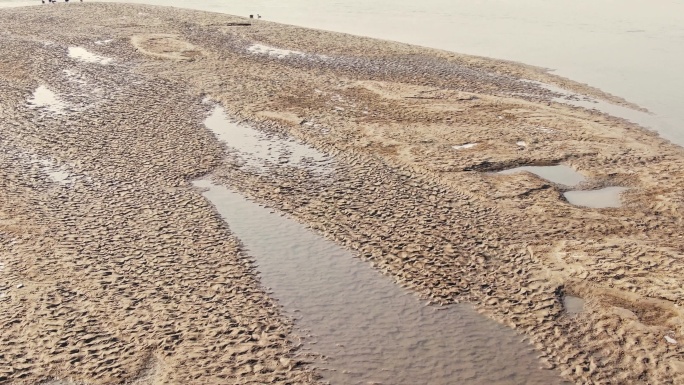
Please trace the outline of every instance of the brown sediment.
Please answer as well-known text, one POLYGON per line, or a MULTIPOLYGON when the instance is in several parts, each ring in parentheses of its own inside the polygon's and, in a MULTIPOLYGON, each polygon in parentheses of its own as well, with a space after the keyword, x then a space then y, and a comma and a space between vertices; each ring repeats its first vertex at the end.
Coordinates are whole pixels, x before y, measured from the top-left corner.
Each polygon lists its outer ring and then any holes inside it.
POLYGON ((519 79, 537 80, 618 102, 598 92, 532 67, 341 34, 316 31, 259 21, 237 28, 245 19, 223 15, 156 7, 111 4, 80 4, 76 6, 15 9, 0 11, 0 170, 0 383, 123 383, 133 381, 159 383, 315 383, 314 372, 297 360, 289 323, 259 283, 249 262, 240 256, 240 244, 189 181, 207 173, 260 202, 269 203, 371 261, 374 266, 436 303, 472 302, 483 312, 530 337, 548 365, 576 383, 680 383, 684 381, 684 349, 681 192, 684 151, 636 125, 606 115, 552 102, 553 92, 519 79), (220 103, 234 119, 248 122, 266 133, 296 137, 334 156, 334 172, 323 179, 283 162, 264 174, 225 162, 220 142, 201 124, 209 109, 201 100, 207 96, 220 103), (518 166, 562 163, 574 167, 597 185, 627 186, 623 208, 589 209, 571 206, 561 199, 563 188, 530 174, 494 175, 485 172, 518 166), (25 102, 40 84, 58 94, 67 107, 62 115, 31 107, 25 102), (79 62, 67 56, 68 46, 79 46, 115 60, 108 65, 79 62), (52 181, 31 156, 49 160, 72 173, 66 185, 52 181), (578 295, 586 301, 583 311, 570 317, 563 310, 563 292, 578 295), (248 50, 254 43, 275 48, 274 54, 248 50), (478 146, 455 151, 451 146, 478 142, 478 146))

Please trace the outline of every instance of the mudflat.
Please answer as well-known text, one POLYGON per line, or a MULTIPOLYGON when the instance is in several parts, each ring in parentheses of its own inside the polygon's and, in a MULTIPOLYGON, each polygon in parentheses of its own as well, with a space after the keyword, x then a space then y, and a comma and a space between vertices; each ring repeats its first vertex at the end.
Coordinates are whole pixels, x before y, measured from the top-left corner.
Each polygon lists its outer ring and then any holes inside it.
POLYGON ((684 150, 624 119, 564 103, 555 86, 584 98, 639 109, 627 101, 525 65, 218 14, 151 6, 78 3, 0 10, 0 384, 318 383, 321 374, 298 344, 292 321, 262 284, 249 253, 192 181, 205 176, 308 226, 437 306, 463 302, 523 335, 538 350, 540 365, 567 380, 579 383, 684 383, 684 363, 682 195, 684 150), (256 151, 269 154, 262 165, 243 157, 204 124, 218 105, 234 123, 261 132, 256 151), (620 207, 597 208, 570 204, 563 193, 621 187, 620 207), (583 176, 574 183, 553 182, 531 172, 498 173, 519 166, 567 166, 583 176), (268 139, 303 143, 326 155, 318 159, 294 146, 268 147, 268 139))

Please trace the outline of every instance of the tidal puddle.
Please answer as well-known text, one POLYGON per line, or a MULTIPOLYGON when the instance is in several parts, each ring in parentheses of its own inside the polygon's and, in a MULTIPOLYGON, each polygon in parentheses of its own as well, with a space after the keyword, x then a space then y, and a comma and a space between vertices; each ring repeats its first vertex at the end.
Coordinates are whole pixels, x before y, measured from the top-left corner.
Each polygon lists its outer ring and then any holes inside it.
POLYGON ((621 194, 629 188, 623 187, 608 187, 603 189, 582 191, 568 191, 563 194, 569 203, 578 206, 582 206, 592 208, 617 208, 622 206, 621 194))
POLYGON ((280 58, 283 58, 291 55, 296 56, 305 56, 305 53, 298 51, 277 48, 264 45, 260 44, 255 44, 247 48, 249 52, 257 54, 263 54, 280 58))
POLYGON ((105 57, 92 53, 81 47, 69 47, 68 50, 69 57, 76 59, 83 62, 89 63, 93 63, 105 65, 110 64, 113 60, 113 59, 105 57))
POLYGON ((478 143, 467 143, 460 145, 452 146, 453 149, 458 150, 468 149, 477 146, 478 143))
POLYGON ((316 54, 311 54, 299 51, 278 48, 260 44, 253 44, 246 49, 251 53, 262 55, 266 55, 280 59, 288 57, 304 57, 309 59, 318 60, 327 60, 331 58, 329 56, 316 54))
POLYGON ((558 184, 569 186, 574 186, 586 180, 585 177, 581 174, 570 167, 566 165, 555 165, 553 166, 525 166, 501 171, 497 173, 506 175, 524 172, 529 172, 549 181, 558 184))
POLYGON ((567 314, 571 315, 575 315, 581 313, 584 309, 585 300, 579 297, 569 295, 565 295, 563 299, 564 308, 567 314))
POLYGON ((28 102, 32 107, 37 108, 41 108, 54 113, 59 114, 63 114, 67 106, 65 102, 60 99, 57 95, 45 86, 39 86, 28 100, 28 102))
POLYGON ((325 380, 338 384, 562 384, 556 372, 540 369, 534 351, 513 331, 479 314, 467 305, 454 305, 440 309, 430 306, 373 269, 346 250, 314 233, 302 225, 245 199, 242 195, 206 180, 195 181, 195 186, 206 189, 203 195, 212 202, 231 230, 243 243, 248 254, 255 259, 262 284, 272 290, 272 294, 283 307, 285 314, 294 319, 299 335, 311 334, 304 341, 304 348, 327 357, 326 362, 315 362, 325 380))
POLYGON ((69 173, 62 171, 50 171, 45 173, 54 181, 61 184, 66 184, 70 182, 71 177, 69 173))
POLYGON ((329 156, 305 144, 290 140, 281 139, 264 133, 248 126, 231 122, 226 117, 225 110, 218 105, 206 119, 204 123, 216 136, 219 140, 225 143, 230 150, 228 154, 234 156, 245 166, 252 167, 262 171, 267 170, 270 166, 281 165, 287 165, 325 172, 331 161, 329 156))
POLYGON ((57 166, 52 160, 41 158, 36 155, 31 155, 31 163, 38 165, 39 169, 45 174, 54 182, 65 185, 70 183, 74 181, 75 177, 64 167, 57 166))

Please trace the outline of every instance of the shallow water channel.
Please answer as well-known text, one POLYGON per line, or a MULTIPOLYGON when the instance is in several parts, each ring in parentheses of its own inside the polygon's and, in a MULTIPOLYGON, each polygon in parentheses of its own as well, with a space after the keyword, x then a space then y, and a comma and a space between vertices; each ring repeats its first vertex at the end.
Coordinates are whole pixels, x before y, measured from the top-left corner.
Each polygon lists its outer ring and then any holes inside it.
POLYGON ((309 146, 291 139, 278 138, 274 135, 270 136, 247 125, 232 122, 227 118, 224 107, 216 106, 204 122, 205 126, 212 131, 217 138, 226 144, 229 154, 239 160, 243 166, 264 172, 274 165, 282 165, 286 164, 294 167, 305 168, 323 173, 327 172, 326 168, 331 162, 330 157, 323 153, 309 146))
MULTIPOLYGON (((540 369, 536 354, 515 332, 479 314, 467 305, 456 305, 441 309, 432 307, 355 257, 351 253, 294 221, 248 200, 240 194, 206 180, 198 180, 195 185, 204 189, 204 196, 212 202, 231 230, 243 243, 248 254, 254 258, 262 284, 272 290, 272 295, 283 307, 284 313, 295 320, 297 334, 304 336, 304 349, 328 358, 315 363, 326 380, 334 384, 552 384, 561 382, 557 373, 540 369)), ((290 166, 311 168, 321 171, 331 165, 332 159, 303 143, 267 135, 248 126, 229 122, 222 107, 216 107, 205 121, 205 125, 227 146, 229 155, 239 159, 248 167, 259 172, 269 172, 270 167, 285 162, 290 166)))
POLYGON ((327 357, 327 361, 316 363, 325 379, 334 384, 552 384, 562 383, 556 372, 540 369, 535 352, 515 332, 479 314, 468 305, 454 305, 441 309, 428 305, 336 244, 314 233, 303 225, 248 200, 240 194, 206 180, 199 180, 194 185, 205 189, 204 196, 213 203, 234 234, 242 241, 248 254, 254 258, 263 285, 272 290, 272 296, 278 300, 287 316, 294 318, 299 335, 312 335, 305 339, 304 347, 327 357))

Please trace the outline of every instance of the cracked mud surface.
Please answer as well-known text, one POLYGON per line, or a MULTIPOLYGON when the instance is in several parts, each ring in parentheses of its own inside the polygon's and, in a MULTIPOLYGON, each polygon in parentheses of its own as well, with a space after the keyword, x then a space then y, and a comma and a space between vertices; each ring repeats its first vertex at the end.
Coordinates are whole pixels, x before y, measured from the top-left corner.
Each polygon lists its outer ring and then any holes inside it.
POLYGON ((190 182, 205 174, 262 203, 288 213, 435 303, 470 302, 490 317, 517 330, 534 343, 545 365, 575 383, 684 383, 683 265, 682 208, 683 150, 624 120, 555 102, 553 92, 521 79, 540 81, 628 106, 625 101, 527 66, 358 37, 303 29, 223 15, 156 7, 109 4, 79 5, 0 10, 0 324, 0 384, 183 383, 316 383, 316 374, 297 350, 290 323, 260 283, 238 240, 190 182), (254 126, 268 136, 297 138, 334 157, 324 177, 309 168, 275 162, 265 171, 243 167, 224 155, 224 147, 202 123, 210 111, 204 99, 217 101, 232 119, 254 126), (590 209, 571 206, 561 197, 566 188, 529 174, 499 175, 490 172, 525 165, 548 165, 563 163, 585 175, 584 189, 625 185, 622 208, 590 209), (59 111, 27 102, 43 86, 59 100, 59 111), (86 63, 69 56, 69 47, 81 47, 112 62, 86 63), (583 311, 569 316, 562 307, 564 294, 585 299, 583 311), (458 150, 452 147, 469 143, 478 145, 458 150), (67 177, 50 176, 57 168, 67 177))

